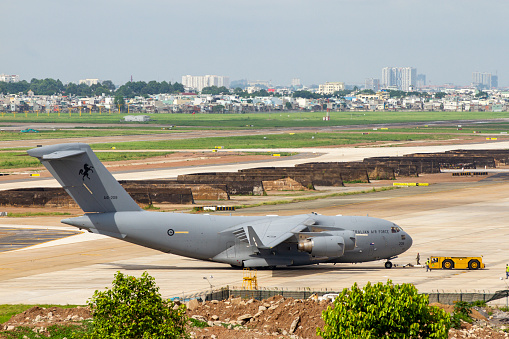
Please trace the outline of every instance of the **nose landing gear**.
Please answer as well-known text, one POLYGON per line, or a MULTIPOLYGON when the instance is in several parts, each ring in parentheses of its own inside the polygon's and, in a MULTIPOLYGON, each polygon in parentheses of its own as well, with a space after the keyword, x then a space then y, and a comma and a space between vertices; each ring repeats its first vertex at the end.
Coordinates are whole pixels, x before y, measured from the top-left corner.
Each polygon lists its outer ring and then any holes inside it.
POLYGON ((386 269, 391 269, 393 265, 391 261, 386 261, 384 265, 386 269))

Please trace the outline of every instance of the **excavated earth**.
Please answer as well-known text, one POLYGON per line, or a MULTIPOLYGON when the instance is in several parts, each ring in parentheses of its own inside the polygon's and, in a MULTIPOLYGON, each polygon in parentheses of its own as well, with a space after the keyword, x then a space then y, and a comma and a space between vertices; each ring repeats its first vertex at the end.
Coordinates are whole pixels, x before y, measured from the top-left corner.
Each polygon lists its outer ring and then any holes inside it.
MULTIPOLYGON (((188 310, 186 315, 197 320, 207 327, 190 327, 189 332, 192 338, 223 338, 246 339, 257 338, 261 339, 272 338, 319 338, 316 334, 316 328, 325 325, 320 315, 328 306, 332 306, 332 302, 326 300, 320 301, 313 299, 301 300, 278 296, 260 301, 253 299, 247 300, 239 298, 232 298, 222 301, 215 301, 199 302, 195 300, 187 303, 188 310)), ((28 310, 16 315, 0 326, 0 330, 10 331, 19 326, 28 326, 43 337, 48 333, 46 329, 52 325, 74 325, 79 324, 84 320, 91 319, 90 311, 87 307, 65 308, 53 307, 49 308, 33 307, 28 310)), ((489 338, 494 339, 509 338, 509 334, 503 331, 509 328, 509 312, 503 312, 497 309, 483 308, 477 308, 472 311, 472 316, 475 320, 473 324, 462 323, 462 329, 450 329, 449 338, 489 338)), ((453 312, 453 305, 432 304, 442 308, 449 312, 453 312)), ((4 337, 0 331, 0 338, 4 337)))

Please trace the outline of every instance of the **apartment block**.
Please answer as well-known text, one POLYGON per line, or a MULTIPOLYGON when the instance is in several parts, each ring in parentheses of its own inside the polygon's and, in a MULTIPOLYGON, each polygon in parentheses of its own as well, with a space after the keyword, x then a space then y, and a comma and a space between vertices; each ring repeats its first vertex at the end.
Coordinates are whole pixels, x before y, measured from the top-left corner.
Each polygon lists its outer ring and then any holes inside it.
POLYGON ((335 92, 344 90, 345 88, 344 82, 327 82, 324 84, 319 85, 319 88, 318 93, 321 94, 332 94, 335 92))
POLYGON ((0 82, 4 82, 11 83, 19 82, 19 75, 14 75, 0 74, 0 82))
POLYGON ((498 76, 496 75, 492 75, 491 73, 473 72, 472 75, 472 86, 473 86, 479 89, 486 89, 497 88, 498 86, 498 76))
POLYGON ((399 90, 408 91, 416 87, 417 83, 417 72, 416 68, 410 67, 386 67, 382 69, 382 88, 396 88, 399 90))
POLYGON ((87 84, 85 85, 90 86, 98 84, 101 81, 98 79, 81 79, 83 80, 79 80, 79 84, 87 84))
POLYGON ((201 92, 203 88, 213 86, 230 88, 230 81, 229 77, 225 76, 211 75, 199 76, 195 76, 187 75, 182 77, 182 83, 184 87, 194 89, 201 92))
POLYGON ((376 92, 380 90, 380 79, 368 78, 365 81, 365 89, 371 90, 375 92, 376 92))

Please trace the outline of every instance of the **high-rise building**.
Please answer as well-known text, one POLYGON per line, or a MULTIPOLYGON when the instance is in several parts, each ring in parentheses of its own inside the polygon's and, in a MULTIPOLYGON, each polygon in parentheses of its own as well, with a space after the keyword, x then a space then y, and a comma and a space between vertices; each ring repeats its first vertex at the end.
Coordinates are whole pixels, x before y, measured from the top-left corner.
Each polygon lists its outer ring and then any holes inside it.
POLYGON ((0 82, 5 82, 10 83, 19 82, 19 75, 14 75, 0 74, 0 82))
POLYGON ((491 87, 494 88, 498 88, 498 75, 492 75, 491 87))
POLYGON ((371 78, 367 78, 365 81, 365 89, 371 90, 376 92, 380 90, 380 81, 379 79, 371 78))
POLYGON ((226 76, 209 75, 201 76, 195 76, 187 75, 182 77, 182 82, 183 86, 189 88, 194 89, 201 92, 203 88, 212 86, 229 88, 230 84, 230 79, 226 76))
POLYGON ((473 72, 472 75, 472 86, 473 86, 479 89, 489 89, 498 87, 498 76, 489 73, 473 72))
POLYGON ((381 83, 382 87, 386 88, 389 87, 394 87, 392 86, 398 87, 397 81, 398 79, 398 73, 397 68, 390 67, 386 67, 382 69, 382 76, 381 83))
POLYGON ((382 69, 382 87, 387 88, 391 87, 399 90, 408 91, 412 88, 415 88, 417 83, 417 72, 416 68, 410 67, 404 67, 400 68, 392 67, 386 67, 382 69))
POLYGON ((422 88, 426 86, 426 75, 424 74, 419 74, 417 75, 416 84, 417 88, 422 88))
POLYGON ((301 86, 301 82, 300 78, 293 78, 291 82, 291 86, 294 87, 299 87, 301 86))
POLYGON ((417 72, 416 68, 409 67, 405 67, 400 69, 401 75, 401 90, 406 91, 412 90, 416 87, 417 79, 417 72))

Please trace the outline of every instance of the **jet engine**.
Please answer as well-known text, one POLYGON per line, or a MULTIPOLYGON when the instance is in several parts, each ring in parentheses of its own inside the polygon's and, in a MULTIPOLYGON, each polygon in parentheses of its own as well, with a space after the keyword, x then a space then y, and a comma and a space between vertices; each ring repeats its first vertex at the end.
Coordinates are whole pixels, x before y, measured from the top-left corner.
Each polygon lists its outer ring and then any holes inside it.
POLYGON ((319 236, 300 241, 298 245, 298 250, 308 252, 314 256, 339 257, 344 254, 345 247, 345 243, 343 237, 339 236, 319 236))
POLYGON ((341 231, 327 232, 328 236, 316 236, 300 241, 297 248, 301 251, 307 252, 315 256, 339 257, 343 255, 345 250, 352 250, 355 248, 356 242, 355 232, 348 230, 341 231))

